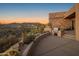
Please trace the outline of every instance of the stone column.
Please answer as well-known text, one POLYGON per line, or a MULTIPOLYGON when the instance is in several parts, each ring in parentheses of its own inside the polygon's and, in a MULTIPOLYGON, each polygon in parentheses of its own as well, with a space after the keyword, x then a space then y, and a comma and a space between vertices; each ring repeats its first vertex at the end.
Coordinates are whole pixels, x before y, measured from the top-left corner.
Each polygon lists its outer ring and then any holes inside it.
POLYGON ((79 3, 77 3, 76 5, 75 3, 75 8, 76 12, 75 17, 75 28, 76 40, 79 40, 79 3))

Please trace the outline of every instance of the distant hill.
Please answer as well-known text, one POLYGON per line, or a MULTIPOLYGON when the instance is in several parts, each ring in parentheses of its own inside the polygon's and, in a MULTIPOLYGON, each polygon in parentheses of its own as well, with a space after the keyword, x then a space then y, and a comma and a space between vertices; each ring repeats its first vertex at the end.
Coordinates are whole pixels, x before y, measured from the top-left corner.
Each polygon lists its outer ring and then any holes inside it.
POLYGON ((21 26, 28 27, 33 27, 37 25, 43 25, 45 24, 37 23, 11 23, 9 24, 0 24, 0 28, 16 28, 21 26))
POLYGON ((18 18, 14 20, 13 19, 11 20, 12 19, 8 20, 0 20, 0 24, 4 24, 17 23, 38 23, 47 24, 49 22, 47 18, 18 18))

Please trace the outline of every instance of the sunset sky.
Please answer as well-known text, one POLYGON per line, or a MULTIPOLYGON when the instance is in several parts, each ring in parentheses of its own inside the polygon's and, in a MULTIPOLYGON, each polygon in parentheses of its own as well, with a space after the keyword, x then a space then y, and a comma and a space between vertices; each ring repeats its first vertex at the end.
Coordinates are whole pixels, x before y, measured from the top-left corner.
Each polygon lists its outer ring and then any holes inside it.
POLYGON ((74 4, 72 3, 73 4, 69 3, 61 3, 63 4, 56 3, 58 4, 54 3, 50 3, 50 4, 45 3, 41 4, 37 4, 29 3, 30 4, 27 3, 23 4, 25 3, 19 4, 21 3, 17 4, 10 4, 12 3, 8 4, 9 3, 5 4, 1 4, 0 2, 0 23, 5 23, 18 22, 20 23, 25 22, 37 22, 44 23, 48 23, 48 13, 53 12, 57 12, 66 11, 71 8, 74 4))

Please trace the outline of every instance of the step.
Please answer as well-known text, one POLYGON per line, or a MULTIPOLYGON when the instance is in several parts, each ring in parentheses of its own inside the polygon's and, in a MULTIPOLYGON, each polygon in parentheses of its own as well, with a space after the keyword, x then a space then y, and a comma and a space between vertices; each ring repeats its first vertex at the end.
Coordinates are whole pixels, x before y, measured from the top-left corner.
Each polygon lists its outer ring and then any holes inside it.
POLYGON ((64 38, 73 39, 75 39, 75 35, 71 35, 70 33, 70 35, 66 34, 62 37, 64 38))

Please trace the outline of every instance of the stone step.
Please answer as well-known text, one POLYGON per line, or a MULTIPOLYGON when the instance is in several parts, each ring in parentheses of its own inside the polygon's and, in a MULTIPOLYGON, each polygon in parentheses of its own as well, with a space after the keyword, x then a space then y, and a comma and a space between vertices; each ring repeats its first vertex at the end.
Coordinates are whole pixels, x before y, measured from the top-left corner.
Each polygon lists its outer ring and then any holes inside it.
POLYGON ((73 39, 75 39, 75 35, 69 34, 71 35, 66 34, 62 37, 64 38, 73 39))

